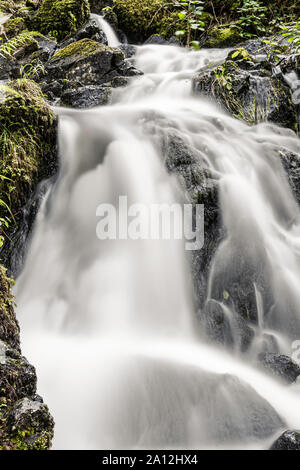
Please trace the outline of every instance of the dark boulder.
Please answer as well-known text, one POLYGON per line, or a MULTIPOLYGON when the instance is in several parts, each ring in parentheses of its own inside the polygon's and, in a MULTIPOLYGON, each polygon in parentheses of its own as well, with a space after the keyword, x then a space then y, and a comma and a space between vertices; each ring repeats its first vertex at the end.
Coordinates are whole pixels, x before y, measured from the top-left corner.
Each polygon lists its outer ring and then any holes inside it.
POLYGON ((291 358, 285 355, 276 354, 268 352, 263 352, 259 354, 258 359, 260 364, 273 375, 278 377, 287 383, 291 383, 295 382, 297 378, 300 374, 300 369, 299 365, 294 362, 291 358))
POLYGON ((272 445, 269 450, 300 450, 300 431, 294 431, 288 430, 281 434, 280 436, 272 445))
POLYGON ((111 93, 111 88, 107 86, 101 86, 89 85, 84 87, 80 87, 76 89, 70 88, 62 93, 60 102, 62 105, 69 106, 77 108, 90 108, 96 106, 108 104, 110 99, 111 93))
POLYGON ((57 103, 57 99, 62 98, 62 104, 76 105, 77 102, 82 107, 89 107, 92 105, 104 104, 108 102, 110 86, 118 86, 118 80, 122 82, 120 86, 124 86, 124 78, 141 74, 138 70, 134 68, 130 61, 126 59, 124 54, 119 48, 112 48, 93 40, 86 38, 66 46, 57 52, 46 65, 46 73, 42 83, 42 89, 48 96, 52 102, 57 103))

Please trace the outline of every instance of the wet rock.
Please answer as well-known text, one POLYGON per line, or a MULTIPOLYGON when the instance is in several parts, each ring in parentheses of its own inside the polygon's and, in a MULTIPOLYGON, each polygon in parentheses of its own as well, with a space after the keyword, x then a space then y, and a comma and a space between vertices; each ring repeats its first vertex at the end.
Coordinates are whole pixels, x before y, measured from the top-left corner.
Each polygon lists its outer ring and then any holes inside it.
POLYGON ((300 369, 299 365, 294 362, 291 358, 285 355, 281 355, 268 352, 264 352, 259 354, 258 359, 260 364, 267 370, 272 374, 280 378, 286 382, 291 383, 295 382, 297 378, 300 374, 300 369))
POLYGON ((255 124, 260 122, 269 121, 296 131, 298 126, 297 121, 297 112, 291 96, 291 91, 284 81, 279 78, 272 75, 271 67, 269 62, 259 62, 244 49, 240 48, 230 53, 224 63, 216 66, 209 67, 203 70, 194 78, 193 85, 194 92, 213 97, 235 117, 243 120, 250 124, 255 124))
POLYGON ((13 298, 10 290, 12 281, 6 274, 6 269, 0 264, 0 340, 4 341, 6 345, 19 351, 20 350, 19 333, 19 326, 16 319, 14 312, 13 303, 13 298))
POLYGON ((157 34, 154 34, 148 38, 144 43, 146 45, 156 44, 157 45, 180 45, 180 43, 176 37, 174 36, 172 37, 168 40, 165 39, 161 36, 157 34))
POLYGON ((111 88, 106 86, 98 86, 88 85, 90 86, 81 87, 77 89, 68 89, 62 93, 61 100, 61 104, 66 106, 70 106, 78 108, 90 108, 96 106, 108 104, 110 99, 111 93, 111 88))
POLYGON ((205 331, 206 335, 215 342, 223 346, 225 346, 244 352, 248 350, 251 344, 255 334, 253 328, 251 328, 243 318, 234 311, 230 311, 221 303, 210 300, 205 306, 203 310, 199 315, 202 331, 205 331))
POLYGON ((300 169, 299 171, 300 165, 300 155, 291 152, 283 151, 280 154, 281 161, 286 172, 290 185, 290 186, 297 201, 300 205, 300 169))
POLYGON ((8 414, 6 423, 10 436, 10 442, 15 444, 17 448, 27 450, 45 450, 49 449, 53 437, 54 423, 53 419, 50 414, 47 406, 39 401, 35 401, 28 398, 24 398, 16 402, 8 414))
POLYGON ((99 84, 106 83, 116 76, 120 74, 119 68, 123 66, 124 56, 120 50, 111 48, 91 40, 83 39, 79 41, 71 44, 57 52, 53 57, 51 61, 47 66, 48 78, 61 78, 74 81, 78 80, 82 85, 99 84))
POLYGON ((99 24, 95 18, 91 15, 87 23, 84 24, 69 40, 65 41, 60 45, 60 49, 70 44, 81 40, 82 39, 91 39, 100 43, 107 45, 107 40, 105 35, 99 24))
POLYGON ((89 107, 94 101, 98 104, 102 102, 106 103, 108 99, 108 88, 114 80, 116 85, 116 80, 120 77, 127 77, 137 75, 141 73, 126 59, 122 51, 116 48, 112 48, 93 40, 87 39, 84 39, 70 44, 57 52, 48 63, 46 67, 46 75, 42 85, 43 91, 47 93, 50 99, 62 98, 64 103, 67 100, 70 104, 79 100, 81 108, 84 106, 89 107), (82 102, 86 97, 86 105, 82 102), (85 92, 82 87, 87 87, 85 92), (105 84, 106 88, 101 85, 105 84))
POLYGON ((206 299, 207 291, 208 275, 213 257, 216 249, 223 236, 223 229, 220 218, 218 178, 211 170, 207 168, 203 154, 190 146, 186 141, 179 131, 170 128, 167 132, 162 135, 162 151, 165 158, 165 163, 169 172, 177 175, 179 181, 184 189, 187 200, 195 205, 200 204, 204 204, 204 231, 205 235, 203 248, 201 250, 193 251, 191 255, 191 266, 193 275, 195 291, 195 296, 194 300, 196 308, 203 308, 206 299))
POLYGON ((269 450, 300 450, 300 431, 291 430, 287 430, 282 434, 280 436, 272 445, 269 450))

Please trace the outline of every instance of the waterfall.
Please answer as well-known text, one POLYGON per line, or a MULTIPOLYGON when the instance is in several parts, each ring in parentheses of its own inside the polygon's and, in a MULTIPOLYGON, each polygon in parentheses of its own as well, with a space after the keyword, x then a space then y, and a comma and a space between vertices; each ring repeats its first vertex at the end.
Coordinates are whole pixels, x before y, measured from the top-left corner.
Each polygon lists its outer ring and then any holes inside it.
POLYGON ((118 47, 120 43, 115 32, 108 22, 104 20, 104 18, 100 15, 95 14, 91 14, 91 19, 95 20, 103 31, 107 39, 108 45, 111 47, 118 47))
POLYGON ((265 448, 285 426, 300 428, 299 392, 297 386, 286 387, 256 368, 247 359, 215 346, 198 334, 192 299, 192 282, 183 240, 99 240, 96 235, 96 207, 107 202, 118 208, 119 195, 127 196, 128 203, 138 203, 149 207, 156 204, 183 202, 185 197, 182 187, 174 175, 166 171, 161 141, 173 131, 194 151, 201 164, 205 164, 219 179, 222 215, 226 234, 215 255, 210 275, 209 298, 221 302, 217 295, 221 280, 238 277, 241 257, 251 266, 264 265, 272 306, 271 313, 265 318, 267 302, 257 280, 253 283, 259 318, 258 336, 264 330, 280 337, 283 350, 300 332, 300 301, 298 285, 300 274, 300 214, 276 151, 281 148, 300 152, 299 141, 292 132, 267 123, 252 127, 232 118, 211 101, 191 94, 191 79, 196 71, 210 63, 222 60, 227 54, 226 50, 189 51, 175 46, 146 45, 137 47, 136 66, 145 74, 133 79, 126 88, 114 90, 113 105, 82 111, 58 108, 59 126, 60 174, 45 196, 38 216, 26 263, 15 288, 24 353, 36 365, 40 391, 54 415, 56 423, 54 449, 166 448, 265 448))

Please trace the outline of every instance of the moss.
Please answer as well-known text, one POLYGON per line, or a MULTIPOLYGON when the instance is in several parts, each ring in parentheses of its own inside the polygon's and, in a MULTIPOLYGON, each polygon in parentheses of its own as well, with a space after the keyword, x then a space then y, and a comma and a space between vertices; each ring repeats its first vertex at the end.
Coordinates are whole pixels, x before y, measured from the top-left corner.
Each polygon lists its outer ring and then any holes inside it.
POLYGON ((19 210, 25 202, 30 191, 37 182, 38 175, 43 165, 43 156, 53 142, 53 130, 54 116, 50 108, 45 101, 39 86, 31 80, 21 79, 0 85, 0 186, 0 198, 7 206, 0 206, 0 217, 9 216, 14 219, 19 210))
POLYGON ((70 44, 59 51, 53 56, 51 60, 54 61, 60 59, 64 59, 68 57, 77 57, 88 56, 93 54, 99 50, 104 50, 102 49, 107 47, 101 44, 96 41, 85 38, 79 41, 70 44))
POLYGON ((26 28, 25 22, 23 18, 19 17, 18 17, 8 20, 4 25, 4 31, 7 37, 7 38, 11 38, 17 35, 26 28))
POLYGON ((88 0, 44 0, 36 15, 34 17, 31 22, 31 29, 39 31, 44 34, 50 34, 54 36, 59 40, 61 40, 75 32, 88 20, 90 12, 89 4, 88 0))
POLYGON ((6 273, 6 269, 0 264, 0 340, 4 341, 11 347, 15 349, 19 350, 19 346, 20 342, 19 337, 19 328, 14 311, 14 300, 11 291, 12 279, 7 277, 6 273))
POLYGON ((16 0, 0 0, 0 12, 5 13, 9 13, 11 14, 16 12, 20 7, 24 6, 25 2, 21 0, 20 1, 16 0))
POLYGON ((175 10, 171 2, 165 2, 165 0, 115 0, 114 5, 114 10, 117 15, 119 27, 127 34, 129 38, 135 42, 142 42, 153 34, 158 34, 167 39, 171 37, 177 29, 182 29, 182 25, 178 17, 178 10, 175 10))
POLYGON ((204 47, 212 48, 216 48, 231 47, 239 43, 243 40, 237 27, 233 25, 234 26, 230 26, 214 27, 210 32, 209 40, 205 43, 204 47))

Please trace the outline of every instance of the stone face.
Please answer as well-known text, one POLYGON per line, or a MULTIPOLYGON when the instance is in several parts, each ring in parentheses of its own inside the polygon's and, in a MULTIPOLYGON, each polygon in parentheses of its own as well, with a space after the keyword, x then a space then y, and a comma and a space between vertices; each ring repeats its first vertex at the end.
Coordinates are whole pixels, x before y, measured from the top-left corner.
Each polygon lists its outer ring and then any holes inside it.
POLYGON ((270 449, 271 450, 300 450, 300 431, 297 431, 287 430, 273 443, 270 449))
POLYGON ((289 357, 285 355, 276 354, 267 352, 262 352, 264 353, 260 353, 258 359, 261 365, 273 375, 278 377, 287 383, 291 383, 295 382, 300 374, 300 367, 289 357))
POLYGON ((255 58, 250 56, 248 52, 244 49, 238 49, 235 51, 231 52, 224 63, 214 66, 202 71, 194 77, 193 86, 194 92, 213 97, 235 117, 243 120, 250 124, 268 121, 275 123, 284 127, 288 127, 296 131, 298 127, 296 108, 292 101, 290 89, 282 79, 273 76, 268 62, 257 62, 255 58))
POLYGON ((54 103, 56 99, 61 99, 60 103, 66 105, 82 107, 90 107, 94 105, 105 104, 108 102, 110 94, 110 87, 124 86, 124 79, 141 73, 135 68, 120 49, 109 47, 96 41, 85 38, 79 41, 69 44, 57 52, 46 65, 46 73, 42 83, 42 89, 54 103))
POLYGON ((68 89, 62 93, 61 100, 61 104, 67 106, 71 106, 77 108, 90 108, 96 106, 108 104, 110 99, 111 93, 111 88, 106 86, 100 86, 88 85, 90 86, 80 87, 75 90, 72 88, 68 89))
MULTIPOLYGON (((37 380, 34 367, 15 349, 10 348, 6 343, 0 341, 0 450, 45 450, 51 447, 51 441, 53 437, 54 422, 47 407, 36 393, 36 384, 37 380)), ((16 336, 16 341, 19 341, 19 335, 17 331, 16 336)))

